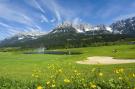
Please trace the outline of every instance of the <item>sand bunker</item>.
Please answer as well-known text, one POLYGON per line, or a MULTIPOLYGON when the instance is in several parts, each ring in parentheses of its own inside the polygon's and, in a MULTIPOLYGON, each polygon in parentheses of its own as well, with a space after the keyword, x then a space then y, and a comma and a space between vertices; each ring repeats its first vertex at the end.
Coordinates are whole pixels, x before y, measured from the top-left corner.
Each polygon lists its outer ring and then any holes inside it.
POLYGON ((97 56, 93 56, 95 57, 90 57, 86 58, 89 60, 79 61, 77 61, 77 63, 82 64, 117 64, 130 63, 135 63, 135 59, 129 60, 131 59, 113 59, 113 57, 109 57, 97 56))

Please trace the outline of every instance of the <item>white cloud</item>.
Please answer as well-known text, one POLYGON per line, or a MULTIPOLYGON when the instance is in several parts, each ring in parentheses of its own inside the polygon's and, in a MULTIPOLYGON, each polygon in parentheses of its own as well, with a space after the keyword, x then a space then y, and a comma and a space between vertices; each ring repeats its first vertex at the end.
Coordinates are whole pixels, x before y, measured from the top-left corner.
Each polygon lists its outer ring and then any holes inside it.
POLYGON ((33 0, 36 6, 41 12, 45 13, 45 11, 37 1, 38 0, 33 0))
POLYGON ((70 8, 66 8, 59 4, 57 0, 41 0, 42 3, 45 7, 46 5, 46 8, 50 10, 50 11, 54 13, 53 18, 55 15, 56 19, 55 22, 56 20, 58 24, 62 22, 63 20, 68 21, 66 20, 71 20, 75 19, 78 15, 77 12, 78 14, 79 10, 73 10, 70 8))
POLYGON ((20 21, 22 23, 26 23, 26 22, 22 16, 22 14, 17 12, 16 10, 11 9, 8 5, 4 4, 0 4, 0 17, 10 21, 17 21, 15 22, 20 21))
POLYGON ((8 28, 9 27, 10 29, 11 26, 7 24, 0 22, 0 25, 8 28))
POLYGON ((47 8, 48 9, 55 14, 56 18, 57 18, 58 22, 61 22, 62 18, 61 20, 60 7, 59 9, 60 5, 55 1, 57 0, 41 0, 42 4, 46 6, 47 8))
POLYGON ((20 32, 19 28, 14 27, 9 25, 2 22, 0 22, 0 25, 4 27, 5 28, 7 29, 4 29, 4 31, 11 34, 12 36, 12 34, 16 34, 16 33, 20 32))
POLYGON ((47 18, 43 15, 41 15, 41 22, 45 22, 48 23, 49 22, 47 18))
POLYGON ((31 18, 27 15, 26 14, 21 12, 22 11, 16 8, 11 8, 11 6, 6 4, 2 4, 1 2, 0 7, 0 17, 8 21, 12 21, 23 24, 31 26, 35 25, 34 24, 33 22, 35 22, 31 19, 33 18, 31 18))
POLYGON ((31 6, 35 9, 37 9, 41 11, 42 13, 46 13, 45 8, 44 10, 43 5, 42 7, 40 3, 39 5, 39 1, 41 0, 24 0, 26 4, 27 3, 30 7, 31 6))
POLYGON ((48 22, 52 22, 54 21, 52 21, 47 18, 46 18, 45 14, 47 13, 48 10, 50 14, 51 11, 51 16, 56 18, 54 22, 58 22, 56 23, 59 24, 60 23, 64 20, 72 20, 76 18, 77 16, 77 12, 80 12, 80 10, 73 10, 70 8, 66 8, 59 4, 58 1, 59 0, 38 0, 38 3, 37 0, 32 0, 30 1, 26 1, 26 3, 27 3, 33 7, 38 9, 42 12, 44 12, 44 15, 41 17, 45 16, 45 18, 42 18, 44 19, 40 21, 43 22, 45 21, 46 22, 50 21, 48 22), (46 9, 46 13, 45 13, 45 9, 46 9))

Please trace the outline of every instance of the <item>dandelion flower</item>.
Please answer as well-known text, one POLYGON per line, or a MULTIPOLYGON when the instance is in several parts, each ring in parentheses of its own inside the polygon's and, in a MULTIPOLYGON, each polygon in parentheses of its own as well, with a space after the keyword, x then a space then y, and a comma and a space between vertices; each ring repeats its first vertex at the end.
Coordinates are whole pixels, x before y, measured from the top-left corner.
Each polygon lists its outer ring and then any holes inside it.
POLYGON ((118 74, 119 74, 119 70, 115 70, 115 73, 118 74))
POLYGON ((125 69, 121 68, 120 67, 119 72, 123 73, 125 71, 123 70, 125 69))
POLYGON ((48 82, 45 84, 49 85, 50 83, 50 81, 46 81, 48 82))
POLYGON ((91 84, 90 87, 95 89, 96 87, 96 85, 95 84, 91 84))
POLYGON ((64 79, 65 84, 66 83, 70 83, 70 80, 68 79, 64 79))
POLYGON ((62 73, 62 69, 57 70, 61 73, 62 73))
POLYGON ((103 76, 103 72, 102 74, 100 71, 99 76, 103 76))
POLYGON ((120 77, 117 79, 121 80, 124 78, 120 77))
POLYGON ((124 71, 124 69, 122 68, 118 69, 117 68, 114 72, 117 74, 125 72, 124 71))
POLYGON ((32 74, 32 77, 34 77, 34 74, 32 74))
POLYGON ((74 70, 75 73, 77 73, 77 70, 74 70))
POLYGON ((90 83, 90 87, 94 89, 97 87, 96 84, 95 84, 91 82, 90 83))
POLYGON ((53 84, 52 84, 51 88, 52 86, 53 88, 57 85, 53 84))
POLYGON ((135 77, 135 73, 133 73, 133 77, 135 77))
POLYGON ((43 89, 43 87, 42 86, 38 86, 37 89, 43 89))

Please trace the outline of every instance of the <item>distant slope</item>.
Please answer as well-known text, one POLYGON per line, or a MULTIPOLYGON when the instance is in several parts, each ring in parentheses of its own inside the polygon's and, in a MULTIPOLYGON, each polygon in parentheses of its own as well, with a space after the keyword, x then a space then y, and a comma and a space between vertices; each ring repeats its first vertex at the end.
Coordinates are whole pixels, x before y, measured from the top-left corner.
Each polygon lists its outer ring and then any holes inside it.
POLYGON ((36 32, 38 31, 34 32, 25 32, 19 33, 12 37, 6 39, 0 42, 0 45, 3 46, 13 45, 17 45, 23 43, 37 39, 42 36, 46 34, 42 32, 36 32))

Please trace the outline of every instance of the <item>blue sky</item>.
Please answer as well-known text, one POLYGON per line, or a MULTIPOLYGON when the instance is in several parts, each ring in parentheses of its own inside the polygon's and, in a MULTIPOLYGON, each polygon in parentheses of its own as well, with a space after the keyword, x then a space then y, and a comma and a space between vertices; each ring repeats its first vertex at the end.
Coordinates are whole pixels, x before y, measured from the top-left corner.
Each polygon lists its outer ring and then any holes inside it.
POLYGON ((0 38, 1 40, 5 38, 21 32, 39 31, 48 32, 58 24, 64 21, 70 21, 74 23, 89 23, 93 25, 100 24, 107 24, 107 25, 111 24, 111 23, 121 19, 125 19, 126 18, 135 16, 135 0, 0 0, 0 38))

